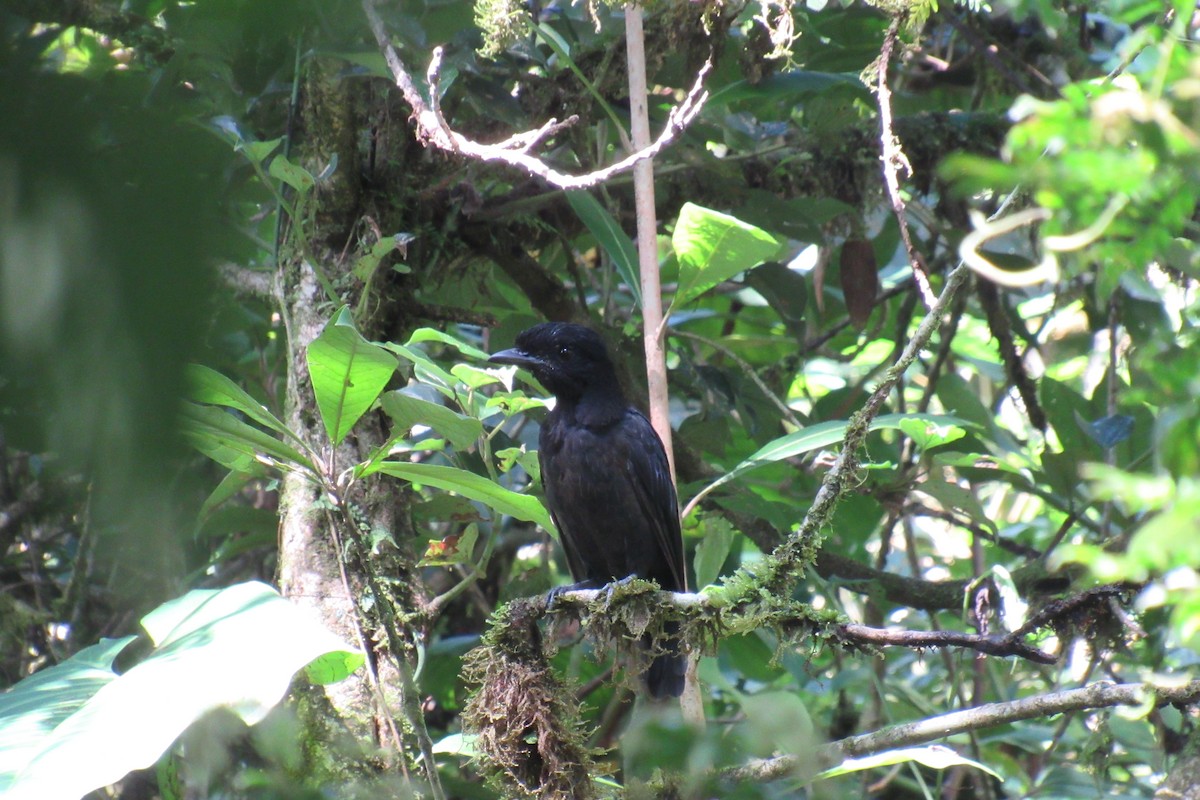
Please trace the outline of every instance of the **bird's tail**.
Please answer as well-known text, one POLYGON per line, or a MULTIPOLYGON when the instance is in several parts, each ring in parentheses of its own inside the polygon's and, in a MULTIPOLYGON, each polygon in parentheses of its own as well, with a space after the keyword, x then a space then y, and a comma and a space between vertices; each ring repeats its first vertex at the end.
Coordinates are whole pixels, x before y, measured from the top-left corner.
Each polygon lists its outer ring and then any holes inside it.
POLYGON ((678 636, 679 625, 675 622, 666 622, 664 626, 665 637, 656 641, 646 637, 641 644, 647 649, 653 649, 657 646, 662 652, 653 658, 643 677, 649 696, 654 699, 675 698, 681 695, 684 687, 687 664, 686 654, 682 653, 678 636))

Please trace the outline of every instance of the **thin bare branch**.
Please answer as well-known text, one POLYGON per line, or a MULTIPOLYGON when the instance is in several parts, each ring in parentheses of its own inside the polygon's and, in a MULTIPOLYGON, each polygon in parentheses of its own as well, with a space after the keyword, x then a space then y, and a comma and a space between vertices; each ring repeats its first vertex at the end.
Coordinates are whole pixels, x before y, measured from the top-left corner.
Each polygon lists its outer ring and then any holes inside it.
POLYGON ((692 88, 683 101, 670 112, 665 126, 653 143, 604 168, 576 177, 558 170, 528 152, 538 143, 560 130, 577 122, 578 118, 573 116, 562 122, 552 119, 536 129, 517 134, 500 143, 488 144, 477 142, 453 130, 441 113, 438 97, 437 75, 442 55, 441 48, 435 48, 427 75, 429 97, 427 101, 397 53, 375 8, 374 0, 363 0, 363 7, 373 33, 397 86, 412 109, 418 137, 424 143, 482 161, 503 163, 539 177, 563 190, 589 188, 633 167, 637 162, 657 156, 698 115, 709 95, 702 85, 712 67, 711 58, 699 72, 692 88))
POLYGON ((858 643, 882 646, 899 646, 917 649, 945 647, 959 647, 998 657, 1019 657, 1043 664, 1055 664, 1059 658, 1056 654, 1048 653, 1026 644, 1016 635, 994 635, 972 634, 955 631, 912 631, 877 628, 854 624, 837 626, 844 639, 858 643))
POLYGON ((913 169, 893 130, 890 89, 887 82, 888 70, 895 44, 898 38, 901 18, 897 16, 892 19, 884 40, 878 65, 878 75, 875 89, 880 111, 881 137, 881 158, 886 188, 895 214, 910 263, 915 283, 927 310, 932 308, 936 301, 922 257, 913 242, 909 228, 904 201, 900 194, 900 173, 902 169, 905 178, 911 177, 913 169))
MULTIPOLYGON (((847 758, 863 756, 920 744, 975 730, 1074 711, 1122 706, 1138 706, 1151 697, 1158 704, 1191 704, 1200 700, 1200 679, 1183 683, 1144 684, 1138 683, 1117 684, 1100 682, 1079 688, 1019 699, 1011 702, 993 703, 941 715, 916 722, 892 726, 870 733, 833 742, 819 751, 817 761, 821 768, 833 766, 847 758)), ((791 755, 752 761, 743 766, 723 771, 723 777, 735 781, 761 781, 793 776, 801 765, 797 758, 791 755)))

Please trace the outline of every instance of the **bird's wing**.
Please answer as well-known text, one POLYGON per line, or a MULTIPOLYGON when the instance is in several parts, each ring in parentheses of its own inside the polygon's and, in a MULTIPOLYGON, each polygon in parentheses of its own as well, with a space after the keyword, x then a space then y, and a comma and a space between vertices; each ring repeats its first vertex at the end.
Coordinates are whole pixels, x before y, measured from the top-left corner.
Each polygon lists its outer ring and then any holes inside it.
POLYGON ((540 470, 547 508, 558 533, 558 540, 563 550, 571 575, 578 581, 588 574, 574 541, 568 522, 557 511, 563 507, 562 499, 558 497, 556 477, 563 471, 558 456, 561 452, 563 431, 561 420, 552 414, 542 425, 538 454, 540 470))
POLYGON ((650 422, 641 412, 631 408, 627 412, 624 422, 627 431, 632 434, 638 446, 631 451, 629 456, 635 477, 634 484, 639 506, 643 509, 645 518, 651 521, 657 545, 668 563, 674 582, 673 586, 662 586, 665 590, 686 591, 687 587, 677 495, 664 446, 650 422))

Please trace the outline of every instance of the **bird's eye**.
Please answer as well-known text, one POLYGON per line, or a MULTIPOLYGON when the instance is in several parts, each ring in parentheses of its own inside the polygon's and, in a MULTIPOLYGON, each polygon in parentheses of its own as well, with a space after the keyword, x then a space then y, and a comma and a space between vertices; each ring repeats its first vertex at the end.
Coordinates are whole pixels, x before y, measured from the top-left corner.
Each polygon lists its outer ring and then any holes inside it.
POLYGON ((573 352, 570 347, 566 346, 562 346, 559 351, 560 357, 564 359, 570 359, 573 354, 573 352))

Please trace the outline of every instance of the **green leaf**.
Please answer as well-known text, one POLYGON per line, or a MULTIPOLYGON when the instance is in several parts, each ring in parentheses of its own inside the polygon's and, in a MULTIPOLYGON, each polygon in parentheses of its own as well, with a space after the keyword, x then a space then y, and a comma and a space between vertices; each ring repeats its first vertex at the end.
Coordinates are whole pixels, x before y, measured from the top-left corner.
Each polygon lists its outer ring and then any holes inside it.
POLYGON ((465 364, 456 364, 451 369, 451 374, 461 381, 472 390, 495 384, 504 384, 502 377, 502 369, 490 369, 480 368, 465 364))
MULTIPOLYGON (((735 479, 749 470, 821 448, 830 446, 843 440, 848 426, 848 421, 832 420, 812 425, 771 441, 706 488, 698 496, 706 495, 716 488, 735 479)), ((930 414, 907 414, 895 413, 878 416, 870 423, 870 430, 901 429, 901 423, 906 420, 916 420, 927 424, 972 427, 971 423, 956 417, 930 414)))
POLYGON ((249 473, 233 470, 228 473, 204 501, 197 515, 197 530, 201 527, 210 516, 225 502, 236 495, 252 480, 264 473, 265 469, 256 462, 258 469, 256 473, 249 473))
MULTIPOLYGON (((372 276, 387 255, 398 249, 403 250, 413 238, 411 234, 398 233, 390 236, 384 236, 357 260, 353 269, 353 274, 360 280, 365 282, 372 276)), ((411 273, 411 268, 404 264, 398 262, 393 265, 392 269, 400 273, 411 273)))
POLYGON ((421 382, 431 386, 448 398, 455 399, 456 395, 455 387, 457 383, 456 378, 450 373, 437 364, 418 348, 389 342, 382 345, 385 349, 395 353, 414 366, 415 377, 421 382))
POLYGON ((943 480, 933 478, 920 482, 915 488, 919 491, 932 497, 947 511, 957 511, 968 519, 973 520, 993 534, 997 533, 995 524, 987 514, 971 489, 943 480))
POLYGON ((218 408, 185 402, 181 414, 180 428, 184 436, 201 452, 234 471, 253 474, 261 470, 265 458, 286 464, 300 466, 315 472, 312 462, 297 450, 266 433, 237 419, 233 414, 218 408))
POLYGON ((297 191, 302 196, 308 194, 315 185, 317 181, 310 172, 302 167, 290 161, 281 153, 271 158, 268 170, 268 174, 280 180, 297 191))
POLYGON ((1015 632, 1024 626, 1028 616, 1029 606, 1022 597, 1010 572, 1004 566, 997 564, 991 568, 992 577, 1000 597, 1000 614, 1002 623, 1008 632, 1015 632))
POLYGON ((431 341, 435 341, 452 346, 468 357, 484 361, 489 358, 489 354, 440 330, 426 327, 417 329, 409 338, 407 345, 411 347, 416 344, 431 341))
POLYGON ((739 727, 740 738, 749 753, 759 757, 769 757, 777 753, 784 753, 811 758, 818 743, 811 717, 803 701, 795 692, 781 691, 766 691, 755 694, 742 696, 739 703, 745 720, 739 727))
POLYGON ((780 244, 767 232, 727 215, 688 203, 681 209, 672 238, 673 247, 679 262, 679 288, 671 306, 677 307, 699 296, 719 283, 761 263, 779 251, 780 244))
POLYGON ((227 708, 249 725, 261 720, 284 696, 296 671, 320 658, 322 677, 339 681, 363 663, 363 658, 264 583, 250 582, 219 590, 194 591, 151 612, 141 621, 155 646, 146 657, 119 675, 113 671, 113 660, 135 637, 105 641, 21 682, 0 697, 0 788, 10 800, 81 796, 119 780, 133 770, 151 767, 189 725, 215 708, 227 708))
POLYGON ((452 491, 470 499, 483 503, 496 511, 519 519, 536 523, 548 532, 557 535, 550 517, 542 503, 536 497, 517 493, 500 486, 487 478, 458 468, 431 464, 384 461, 373 465, 365 471, 364 475, 380 472, 412 482, 431 486, 447 491, 452 491))
POLYGON ((622 279, 629 287, 634 297, 636 306, 640 308, 642 303, 639 262, 636 248, 632 240, 625 233, 610 212, 589 192, 580 190, 566 192, 567 199, 574 211, 609 257, 622 279))
POLYGON ((965 431, 962 427, 952 424, 939 424, 924 420, 912 418, 907 418, 900 421, 899 427, 914 443, 920 450, 926 450, 944 444, 955 441, 965 436, 965 431))
POLYGON ((802 274, 776 262, 768 262, 748 272, 745 279, 747 284, 762 296, 785 324, 791 334, 799 338, 804 333, 803 322, 807 299, 807 282, 802 274))
POLYGON ((482 423, 477 419, 464 416, 438 403, 434 403, 405 393, 401 390, 384 393, 381 404, 385 412, 393 419, 398 429, 407 431, 415 424, 425 424, 449 439, 452 445, 459 449, 466 449, 475 443, 483 433, 482 423))
POLYGON ((734 81, 715 92, 709 101, 710 106, 724 105, 745 100, 786 100, 795 105, 802 97, 823 92, 837 86, 844 86, 853 89, 864 99, 870 96, 860 77, 852 73, 838 73, 801 70, 793 70, 783 73, 777 73, 756 82, 741 80, 734 81))
POLYGON ((219 372, 198 364, 187 365, 186 377, 189 384, 189 398, 198 403, 225 406, 242 412, 256 422, 281 434, 294 437, 293 433, 277 417, 230 379, 219 372))
POLYGON ((327 434, 334 445, 341 442, 353 426, 376 400, 395 370, 398 361, 383 347, 364 339, 355 328, 348 308, 342 307, 320 335, 308 346, 307 361, 317 402, 327 434))
POLYGON ((694 562, 697 586, 702 587, 715 583, 728 556, 734 539, 734 530, 731 524, 722 517, 707 515, 702 520, 702 532, 703 538, 697 546, 694 562))
POLYGON ((1001 776, 986 766, 960 755, 948 747, 941 745, 930 745, 921 747, 898 749, 861 758, 851 758, 844 761, 838 766, 821 772, 815 779, 826 779, 864 770, 895 765, 914 761, 932 769, 944 769, 954 766, 972 766, 1001 780, 1001 776))

